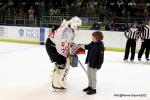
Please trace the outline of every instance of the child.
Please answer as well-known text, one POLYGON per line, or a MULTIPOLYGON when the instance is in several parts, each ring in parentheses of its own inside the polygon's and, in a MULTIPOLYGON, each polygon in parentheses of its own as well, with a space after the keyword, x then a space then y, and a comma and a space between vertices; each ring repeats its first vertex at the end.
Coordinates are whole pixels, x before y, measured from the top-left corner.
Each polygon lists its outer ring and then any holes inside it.
POLYGON ((104 45, 102 41, 103 40, 103 36, 102 32, 98 31, 97 31, 92 34, 93 40, 89 45, 85 45, 85 49, 89 50, 88 51, 87 57, 86 60, 86 64, 88 64, 87 72, 88 78, 88 87, 82 90, 85 92, 87 92, 88 95, 96 94, 96 85, 97 81, 96 78, 96 74, 98 70, 99 68, 100 70, 102 63, 103 65, 104 55, 104 45))

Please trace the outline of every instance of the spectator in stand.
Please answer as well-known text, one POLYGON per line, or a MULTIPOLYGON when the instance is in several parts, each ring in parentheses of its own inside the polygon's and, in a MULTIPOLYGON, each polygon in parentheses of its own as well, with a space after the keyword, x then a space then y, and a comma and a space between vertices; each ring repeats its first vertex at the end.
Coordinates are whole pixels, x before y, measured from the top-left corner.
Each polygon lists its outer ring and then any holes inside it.
POLYGON ((19 10, 19 16, 20 18, 24 18, 24 11, 21 7, 19 10))
POLYGON ((54 10, 53 7, 50 7, 49 11, 49 15, 53 15, 54 14, 54 10))
POLYGON ((29 10, 28 9, 29 20, 30 20, 34 19, 34 10, 32 6, 31 6, 29 10))
POLYGON ((98 1, 93 1, 94 8, 95 7, 99 6, 98 5, 98 1))
POLYGON ((60 14, 60 8, 56 8, 55 10, 54 8, 54 13, 55 15, 60 14))
POLYGON ((16 8, 16 18, 20 17, 19 16, 19 8, 16 8))
POLYGON ((15 10, 16 14, 15 14, 17 19, 23 18, 24 16, 24 12, 22 8, 16 8, 16 12, 15 10))
POLYGON ((29 26, 32 26, 36 23, 33 23, 34 15, 34 10, 32 6, 31 6, 29 10, 28 9, 29 22, 29 26))
POLYGON ((60 12, 61 13, 65 13, 66 11, 66 9, 63 5, 60 12))
POLYGON ((8 7, 11 9, 13 9, 14 4, 13 0, 8 0, 8 7))
POLYGON ((10 18, 11 16, 11 9, 9 7, 7 10, 7 17, 10 18))

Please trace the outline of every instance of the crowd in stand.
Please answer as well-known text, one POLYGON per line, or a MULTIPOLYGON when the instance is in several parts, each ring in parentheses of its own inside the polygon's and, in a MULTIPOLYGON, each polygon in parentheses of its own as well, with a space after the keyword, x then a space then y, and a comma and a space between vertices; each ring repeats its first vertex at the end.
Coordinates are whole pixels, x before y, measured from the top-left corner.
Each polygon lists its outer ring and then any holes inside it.
POLYGON ((141 0, 32 0, 34 1, 26 0, 1 0, 0 3, 0 10, 4 11, 3 13, 8 16, 13 15, 17 16, 18 17, 22 17, 25 15, 29 15, 28 10, 32 7, 34 10, 34 16, 38 17, 42 15, 50 15, 66 13, 72 13, 89 14, 94 14, 104 16, 115 16, 119 17, 126 16, 136 16, 134 15, 141 16, 149 16, 149 8, 150 4, 149 3, 148 4, 149 0, 139 1, 141 0), (143 6, 143 5, 147 5, 148 6, 143 6))
MULTIPOLYGON (((94 17, 92 16, 101 17, 108 17, 117 19, 118 18, 135 18, 135 16, 138 17, 150 17, 150 8, 149 10, 150 4, 150 0, 106 0, 31 0, 0 0, 0 19, 4 18, 11 19, 28 19, 28 18, 32 20, 33 19, 40 19, 42 15, 43 16, 63 15, 68 15, 66 16, 73 15, 71 16, 75 15, 85 17, 94 17)), ((117 22, 113 22, 112 25, 112 26, 117 26, 117 22)), ((123 27, 119 25, 119 29, 123 27)), ((118 22, 121 23, 123 22, 118 22)))

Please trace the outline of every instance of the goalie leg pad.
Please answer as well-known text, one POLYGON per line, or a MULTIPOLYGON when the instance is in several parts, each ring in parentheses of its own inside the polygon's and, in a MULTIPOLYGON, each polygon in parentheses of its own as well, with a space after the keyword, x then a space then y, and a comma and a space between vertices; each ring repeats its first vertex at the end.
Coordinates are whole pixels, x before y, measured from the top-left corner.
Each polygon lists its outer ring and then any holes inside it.
POLYGON ((68 79, 67 78, 68 72, 69 74, 70 66, 70 58, 68 56, 67 60, 66 67, 65 66, 66 70, 65 73, 63 81, 64 80, 68 79))
POLYGON ((67 69, 55 69, 53 73, 52 82, 53 89, 54 88, 59 89, 65 89, 65 86, 64 79, 66 75, 67 69))
POLYGON ((64 69, 60 69, 57 67, 55 68, 53 73, 52 80, 52 87, 55 89, 65 89, 66 88, 65 83, 65 79, 68 73, 70 65, 69 67, 68 64, 69 63, 67 63, 64 69))

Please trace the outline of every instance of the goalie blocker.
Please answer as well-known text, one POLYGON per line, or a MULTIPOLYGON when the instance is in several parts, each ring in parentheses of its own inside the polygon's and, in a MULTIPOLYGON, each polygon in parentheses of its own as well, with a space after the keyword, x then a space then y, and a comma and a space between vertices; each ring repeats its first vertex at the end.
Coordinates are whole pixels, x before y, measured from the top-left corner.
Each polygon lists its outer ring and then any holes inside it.
POLYGON ((76 55, 81 54, 85 54, 85 49, 83 49, 81 45, 77 45, 73 43, 71 44, 70 45, 70 65, 73 67, 78 67, 78 56, 76 55))

